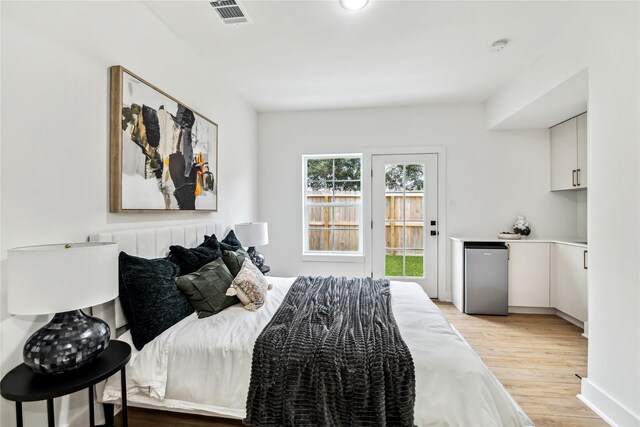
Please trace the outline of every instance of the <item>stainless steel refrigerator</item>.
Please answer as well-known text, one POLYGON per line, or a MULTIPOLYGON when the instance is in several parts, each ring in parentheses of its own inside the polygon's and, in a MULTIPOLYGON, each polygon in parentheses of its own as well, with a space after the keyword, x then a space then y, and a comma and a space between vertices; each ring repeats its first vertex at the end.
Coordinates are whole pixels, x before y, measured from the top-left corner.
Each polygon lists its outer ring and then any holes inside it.
POLYGON ((503 243, 465 243, 465 281, 464 300, 465 313, 474 314, 508 315, 508 247, 503 243))

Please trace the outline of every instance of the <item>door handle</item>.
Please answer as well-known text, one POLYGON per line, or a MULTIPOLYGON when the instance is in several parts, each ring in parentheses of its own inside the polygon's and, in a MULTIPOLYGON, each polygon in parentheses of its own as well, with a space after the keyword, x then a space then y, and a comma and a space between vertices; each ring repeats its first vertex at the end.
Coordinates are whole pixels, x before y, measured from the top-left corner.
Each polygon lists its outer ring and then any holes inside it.
POLYGON ((587 261, 587 256, 588 250, 584 250, 583 253, 583 269, 588 270, 587 261))
POLYGON ((581 169, 578 169, 576 170, 577 174, 577 186, 580 186, 581 185, 580 180, 580 175, 581 169))
POLYGON ((578 171, 574 169, 573 171, 572 169, 572 186, 575 187, 576 185, 576 171, 578 171))

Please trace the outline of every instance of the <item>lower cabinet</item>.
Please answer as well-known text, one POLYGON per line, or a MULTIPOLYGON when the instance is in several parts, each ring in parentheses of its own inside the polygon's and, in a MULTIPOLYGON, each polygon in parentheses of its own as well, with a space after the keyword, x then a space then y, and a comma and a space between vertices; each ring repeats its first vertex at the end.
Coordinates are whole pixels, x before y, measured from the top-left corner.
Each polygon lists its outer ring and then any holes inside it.
POLYGON ((580 247, 557 243, 552 245, 551 262, 550 289, 550 300, 551 306, 583 322, 587 321, 587 249, 580 247))
POLYGON ((549 266, 550 244, 546 242, 535 243, 533 242, 509 242, 509 306, 530 307, 550 307, 549 282, 549 266))

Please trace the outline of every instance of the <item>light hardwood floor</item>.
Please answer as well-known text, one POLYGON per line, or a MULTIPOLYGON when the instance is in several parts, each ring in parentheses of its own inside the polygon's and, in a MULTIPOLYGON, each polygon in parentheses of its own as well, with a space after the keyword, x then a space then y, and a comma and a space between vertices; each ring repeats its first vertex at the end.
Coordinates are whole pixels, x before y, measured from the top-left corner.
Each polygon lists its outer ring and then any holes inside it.
MULTIPOLYGON (((451 323, 457 328, 486 364, 538 426, 606 426, 607 424, 575 397, 580 392, 580 379, 574 375, 586 375, 587 355, 587 341, 581 334, 582 330, 556 316, 544 315, 511 314, 505 317, 497 316, 472 316, 460 313, 449 303, 436 302, 451 323)), ((174 427, 241 426, 241 422, 193 415, 171 414, 164 412, 129 408, 129 425, 133 427, 170 426, 174 427)))
POLYGON ((585 377, 587 370, 587 339, 583 337, 581 329, 554 315, 514 314, 507 316, 490 316, 468 315, 461 313, 450 303, 436 303, 451 323, 456 327, 486 364, 531 418, 537 426, 608 426, 597 415, 576 398, 580 390, 580 380, 575 374, 585 377))

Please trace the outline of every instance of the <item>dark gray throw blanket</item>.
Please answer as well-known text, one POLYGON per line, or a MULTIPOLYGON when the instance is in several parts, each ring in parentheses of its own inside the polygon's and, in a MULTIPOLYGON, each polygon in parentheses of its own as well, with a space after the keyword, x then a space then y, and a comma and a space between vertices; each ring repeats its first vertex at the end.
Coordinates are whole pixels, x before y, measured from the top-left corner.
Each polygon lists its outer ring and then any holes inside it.
POLYGON ((245 424, 261 426, 413 426, 415 394, 415 375, 413 361, 408 348, 402 339, 392 311, 388 280, 374 280, 369 278, 319 277, 298 277, 271 321, 259 335, 254 348, 245 424))

